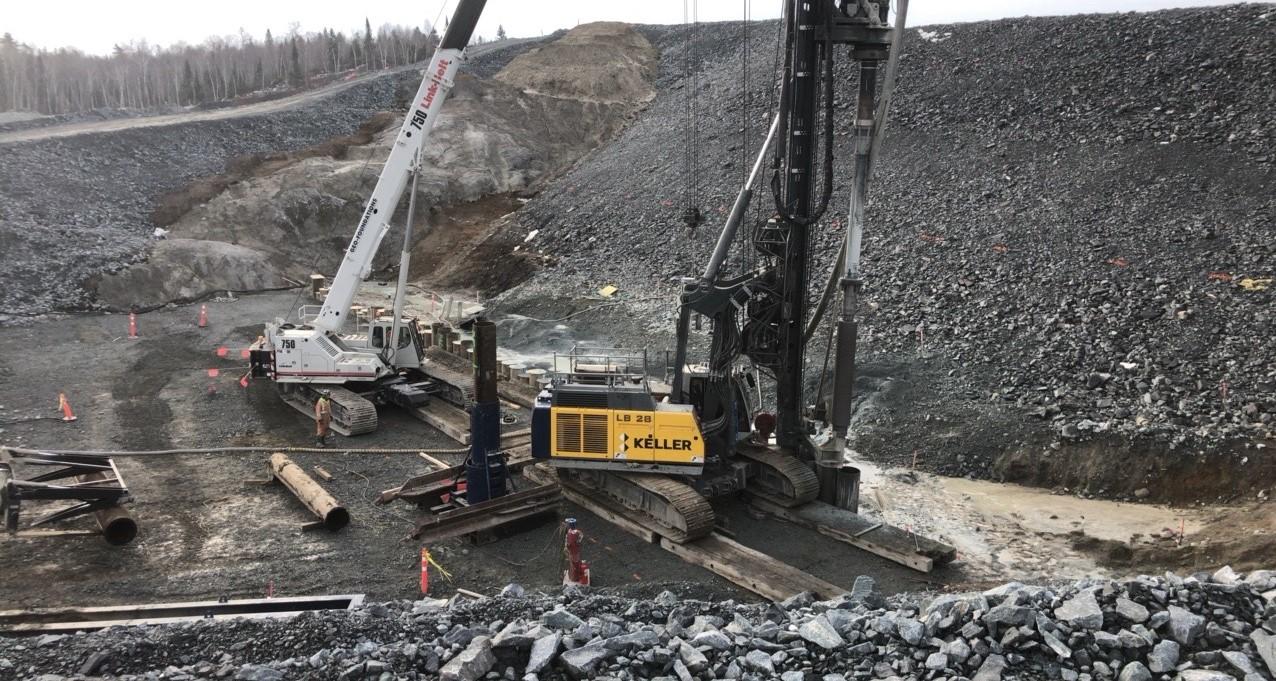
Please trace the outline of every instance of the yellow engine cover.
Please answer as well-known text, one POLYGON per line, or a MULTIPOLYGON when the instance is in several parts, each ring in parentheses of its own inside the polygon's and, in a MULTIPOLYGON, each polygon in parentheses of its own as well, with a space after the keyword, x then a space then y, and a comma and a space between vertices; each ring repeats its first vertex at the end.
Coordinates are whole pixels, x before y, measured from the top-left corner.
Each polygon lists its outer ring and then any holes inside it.
POLYGON ((657 404, 655 411, 637 411, 596 408, 554 407, 551 411, 551 459, 565 460, 701 467, 704 461, 704 442, 691 406, 657 404))

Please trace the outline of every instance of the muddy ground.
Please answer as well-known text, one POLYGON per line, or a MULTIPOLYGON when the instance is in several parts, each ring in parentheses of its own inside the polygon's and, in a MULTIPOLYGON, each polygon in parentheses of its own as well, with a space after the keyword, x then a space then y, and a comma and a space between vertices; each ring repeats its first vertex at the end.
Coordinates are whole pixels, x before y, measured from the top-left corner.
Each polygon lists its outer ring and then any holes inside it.
MULTIPOLYGON (((97 537, 0 538, 0 608, 150 602, 277 594, 364 593, 376 599, 406 598, 418 593, 419 543, 404 539, 420 512, 402 502, 378 508, 371 501, 381 491, 427 469, 415 454, 348 454, 334 453, 294 456, 306 469, 322 464, 335 478, 324 486, 352 511, 352 523, 336 534, 299 530, 311 517, 284 489, 255 482, 265 477, 266 455, 189 455, 117 460, 136 501, 131 507, 142 529, 136 542, 116 549, 97 537)), ((141 450, 223 445, 311 445, 311 422, 277 400, 268 384, 237 385, 244 368, 237 352, 259 334, 260 321, 286 312, 298 303, 295 293, 273 293, 209 302, 210 327, 197 328, 198 305, 169 308, 139 316, 140 340, 127 339, 127 315, 90 314, 58 317, 25 326, 0 328, 0 444, 40 448, 141 450), (25 418, 55 416, 59 391, 66 394, 79 419, 73 423, 25 418), (222 346, 230 349, 228 360, 215 355, 222 346)), ((709 597, 748 597, 723 580, 589 516, 568 503, 559 514, 582 516, 595 583, 641 596, 651 596, 671 585, 709 597)), ((778 556, 826 579, 849 587, 857 574, 872 573, 887 591, 927 589, 963 579, 960 569, 926 577, 849 548, 824 543, 811 533, 770 521, 752 521, 738 509, 723 509, 740 542, 778 556)), ((456 540, 429 547, 454 580, 437 588, 440 594, 458 587, 489 593, 514 580, 532 588, 554 588, 561 580, 557 522, 553 521, 497 543, 475 547, 456 540)), ((356 447, 455 449, 458 445, 422 423, 393 410, 383 410, 379 431, 350 443, 356 447)), ((68 524, 69 528, 92 528, 91 519, 68 524)), ((440 455, 457 463, 461 456, 440 455)))
MULTIPOLYGON (((304 508, 281 488, 256 482, 265 477, 265 455, 189 455, 117 460, 136 500, 132 507, 142 529, 137 542, 113 549, 98 537, 4 538, 0 559, 0 608, 150 602, 277 594, 362 593, 380 599, 413 597, 418 591, 418 543, 405 538, 421 511, 402 503, 380 507, 371 503, 376 494, 426 470, 416 454, 350 454, 334 452, 294 456, 305 468, 322 464, 335 478, 324 486, 351 510, 353 522, 336 534, 300 530, 309 518, 304 508)), ((210 327, 197 328, 198 306, 172 307, 139 316, 140 340, 127 339, 127 316, 92 314, 58 317, 20 327, 0 328, 0 442, 10 446, 135 450, 224 445, 310 445, 310 422, 277 400, 268 384, 237 385, 244 366, 237 352, 257 336, 260 320, 283 314, 305 300, 287 291, 209 302, 210 327), (58 392, 65 392, 79 420, 24 419, 55 416, 58 392), (218 347, 229 348, 227 360, 216 356, 218 347)), ((964 588, 1006 579, 1050 579, 1154 571, 1161 565, 1203 570, 1229 562, 1255 564, 1272 551, 1272 512, 1267 506, 1182 509, 1139 504, 1132 513, 1090 500, 1032 489, 949 478, 859 462, 865 469, 864 512, 958 546, 957 564, 925 576, 779 521, 754 518, 735 501, 719 506, 722 523, 738 541, 848 588, 858 574, 871 574, 887 592, 964 588), (1182 544, 1161 530, 1175 530, 1181 517, 1188 535, 1182 544), (1105 525, 1086 518, 1121 518, 1105 525), (1230 544, 1217 536, 1226 527, 1230 544)), ((752 598, 727 582, 564 503, 559 515, 581 517, 596 585, 647 598, 667 587, 707 597, 752 598)), ((435 580, 437 594, 459 587, 489 593, 514 580, 533 588, 553 589, 561 578, 558 523, 553 520, 484 547, 453 540, 430 547, 453 581, 435 580)), ((457 445, 424 424, 393 410, 382 410, 379 432, 349 442, 352 447, 455 449, 457 445)), ((503 342, 512 349, 548 338, 529 321, 504 320, 503 342)), ((573 327, 555 323, 558 345, 572 342, 573 327)), ((542 361, 545 354, 509 353, 530 362, 542 361)), ((441 454, 440 458, 459 463, 460 455, 441 454)), ((83 519, 68 527, 93 527, 83 519)))

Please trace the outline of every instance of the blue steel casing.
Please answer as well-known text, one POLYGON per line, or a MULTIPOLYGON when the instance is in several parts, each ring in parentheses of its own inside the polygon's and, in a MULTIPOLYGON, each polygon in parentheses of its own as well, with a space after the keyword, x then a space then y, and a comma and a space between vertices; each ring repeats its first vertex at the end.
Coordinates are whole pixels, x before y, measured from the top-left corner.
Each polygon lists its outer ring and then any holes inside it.
POLYGON ((507 473, 503 455, 500 448, 500 403, 474 404, 471 411, 471 452, 465 468, 467 484, 466 499, 468 503, 475 504, 508 494, 506 481, 507 473))

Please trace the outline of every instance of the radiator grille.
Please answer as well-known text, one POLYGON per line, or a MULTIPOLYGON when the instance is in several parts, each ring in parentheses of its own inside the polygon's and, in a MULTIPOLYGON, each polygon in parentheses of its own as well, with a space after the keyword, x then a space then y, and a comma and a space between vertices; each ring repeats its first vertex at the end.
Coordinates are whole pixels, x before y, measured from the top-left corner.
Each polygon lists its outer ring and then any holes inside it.
POLYGON ((556 418, 557 428, 556 447, 559 451, 581 453, 581 414, 558 414, 556 418))
POLYGON ((556 418, 556 447, 558 451, 570 453, 597 454, 606 455, 610 451, 608 432, 609 414, 557 413, 556 418))
POLYGON ((335 358, 340 352, 327 338, 321 335, 316 335, 314 338, 316 344, 331 357, 335 358))
POLYGON ((587 453, 598 454, 609 454, 608 437, 608 414, 584 414, 583 451, 587 453))
POLYGON ((554 395, 554 406, 589 408, 605 408, 609 407, 608 394, 604 391, 594 391, 572 390, 568 388, 563 388, 556 391, 554 395))

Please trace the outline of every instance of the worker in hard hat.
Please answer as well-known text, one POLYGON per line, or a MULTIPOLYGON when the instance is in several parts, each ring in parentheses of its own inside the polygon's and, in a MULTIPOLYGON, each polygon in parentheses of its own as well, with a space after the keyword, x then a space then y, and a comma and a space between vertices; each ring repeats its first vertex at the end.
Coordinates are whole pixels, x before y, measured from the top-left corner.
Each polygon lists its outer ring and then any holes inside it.
POLYGON ((325 389, 320 391, 320 395, 315 404, 316 440, 317 446, 322 447, 326 446, 326 442, 329 434, 332 415, 330 400, 330 391, 325 389))

